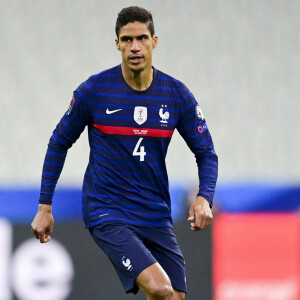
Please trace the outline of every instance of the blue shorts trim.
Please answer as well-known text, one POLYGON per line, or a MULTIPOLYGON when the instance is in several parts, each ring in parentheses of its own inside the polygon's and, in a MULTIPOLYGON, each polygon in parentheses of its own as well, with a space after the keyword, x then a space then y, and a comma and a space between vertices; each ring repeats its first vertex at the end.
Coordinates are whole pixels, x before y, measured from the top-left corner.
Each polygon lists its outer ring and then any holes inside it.
POLYGON ((90 228, 89 230, 93 238, 98 245, 105 253, 111 261, 121 281, 126 293, 137 293, 139 289, 135 281, 138 275, 145 269, 155 263, 158 262, 169 276, 174 289, 185 292, 187 291, 185 266, 183 256, 177 243, 175 235, 172 228, 168 227, 135 227, 128 224, 120 223, 102 223, 97 226, 90 228))

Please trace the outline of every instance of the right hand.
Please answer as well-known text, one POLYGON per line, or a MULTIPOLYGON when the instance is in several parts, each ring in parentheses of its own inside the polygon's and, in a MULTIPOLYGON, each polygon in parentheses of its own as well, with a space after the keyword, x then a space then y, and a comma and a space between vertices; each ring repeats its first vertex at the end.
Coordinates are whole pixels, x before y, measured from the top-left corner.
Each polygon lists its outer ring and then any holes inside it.
POLYGON ((32 234, 37 238, 35 239, 39 239, 41 243, 45 243, 51 240, 51 239, 50 235, 53 230, 54 224, 54 220, 52 214, 52 207, 51 205, 43 204, 39 204, 39 208, 37 213, 33 221, 32 220, 31 226, 32 234))

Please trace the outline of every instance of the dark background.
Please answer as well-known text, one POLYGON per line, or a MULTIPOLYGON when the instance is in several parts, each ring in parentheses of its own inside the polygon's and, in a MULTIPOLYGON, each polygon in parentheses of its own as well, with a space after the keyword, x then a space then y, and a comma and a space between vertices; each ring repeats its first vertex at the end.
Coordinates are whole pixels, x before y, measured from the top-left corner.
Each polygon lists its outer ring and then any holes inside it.
MULTIPOLYGON (((52 238, 63 244, 71 256, 73 261, 75 274, 73 281, 73 288, 71 293, 67 299, 74 300, 80 300, 84 299, 91 300, 101 299, 105 300, 124 299, 145 299, 144 294, 140 291, 137 296, 130 295, 126 295, 115 271, 109 260, 98 246, 95 244, 87 230, 83 228, 83 224, 79 222, 72 222, 74 223, 57 224, 53 233, 52 238)), ((174 229, 186 261, 188 292, 186 299, 194 300, 199 299, 203 299, 208 300, 212 299, 211 248, 211 230, 210 228, 200 232, 191 232, 188 222, 181 221, 175 225, 174 229)), ((30 226, 14 225, 14 249, 18 247, 21 243, 31 237, 30 226)), ((15 296, 13 300, 18 300, 15 296)))

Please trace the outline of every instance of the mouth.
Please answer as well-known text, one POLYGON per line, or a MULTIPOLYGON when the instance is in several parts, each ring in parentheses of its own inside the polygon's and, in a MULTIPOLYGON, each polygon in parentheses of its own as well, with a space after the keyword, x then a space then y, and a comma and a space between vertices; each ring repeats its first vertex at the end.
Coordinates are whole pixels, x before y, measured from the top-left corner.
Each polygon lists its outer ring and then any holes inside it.
POLYGON ((142 55, 132 55, 129 57, 129 61, 133 64, 139 64, 141 61, 142 63, 143 57, 142 55))

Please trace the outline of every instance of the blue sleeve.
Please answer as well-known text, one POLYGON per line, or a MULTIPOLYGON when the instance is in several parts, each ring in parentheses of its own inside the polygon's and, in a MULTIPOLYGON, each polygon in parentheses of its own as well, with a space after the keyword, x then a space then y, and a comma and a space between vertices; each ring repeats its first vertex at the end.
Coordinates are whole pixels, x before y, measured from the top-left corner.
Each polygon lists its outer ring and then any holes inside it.
POLYGON ((68 110, 64 115, 56 127, 50 139, 43 166, 40 195, 39 204, 51 204, 57 182, 63 168, 68 149, 70 148, 84 130, 86 125, 89 124, 90 116, 89 111, 77 90, 74 92, 74 96, 71 102, 68 110))
POLYGON ((200 180, 199 191, 197 196, 201 196, 208 200, 211 206, 213 205, 213 199, 218 173, 218 158, 215 152, 212 139, 202 112, 197 102, 192 94, 187 89, 186 95, 182 96, 181 107, 181 116, 177 125, 177 129, 195 156, 198 168, 199 182, 200 180))

